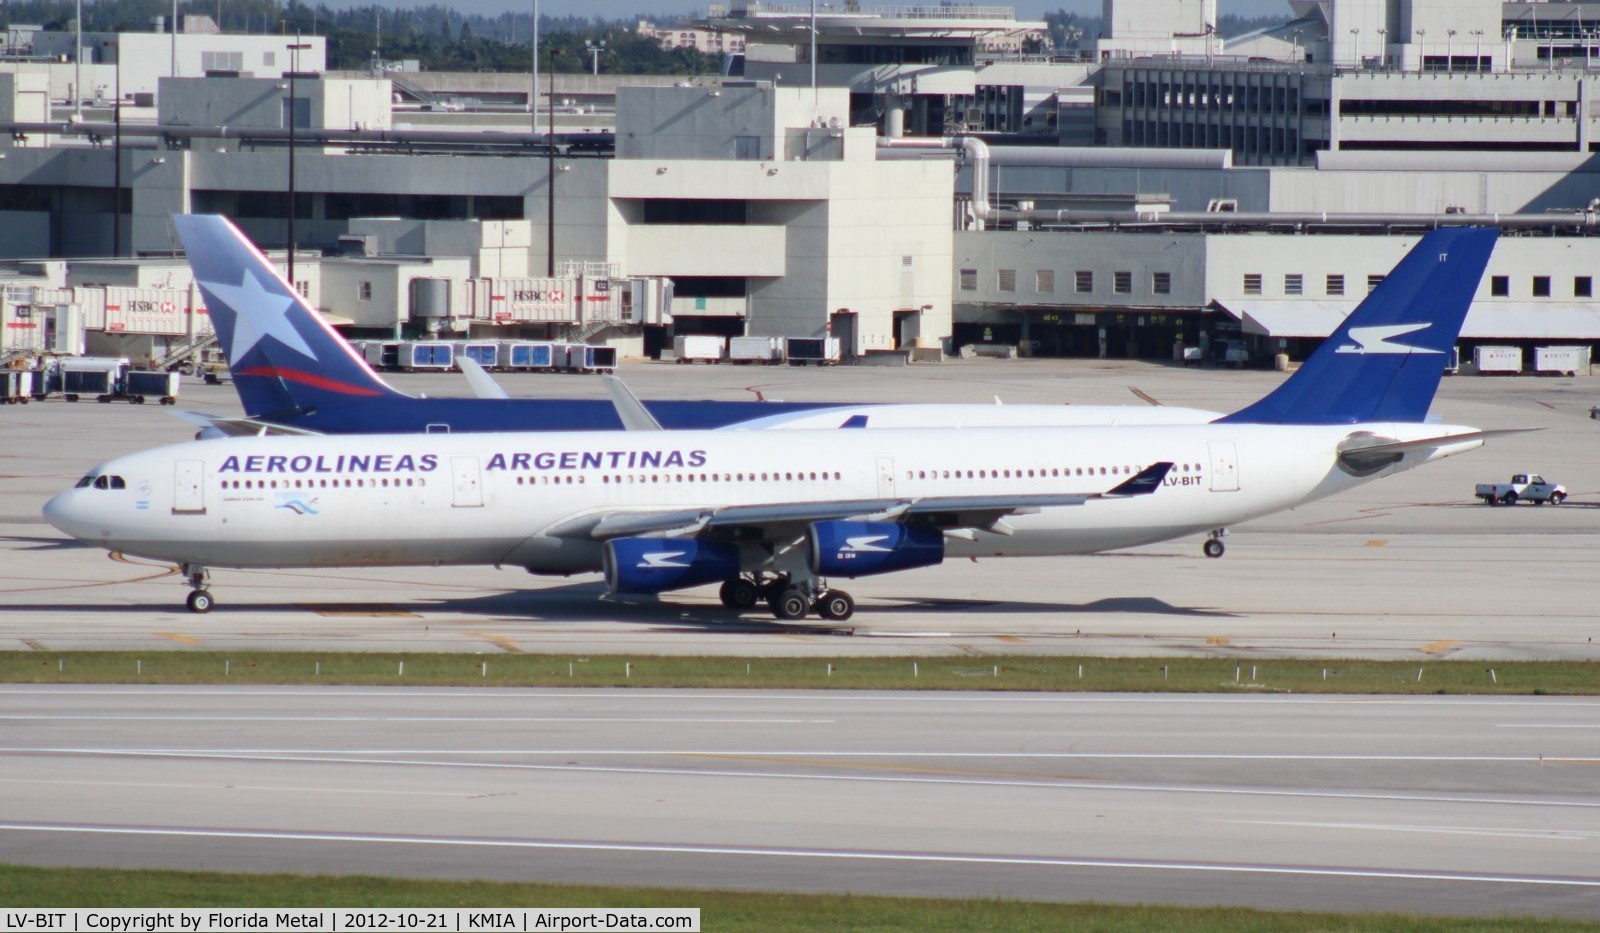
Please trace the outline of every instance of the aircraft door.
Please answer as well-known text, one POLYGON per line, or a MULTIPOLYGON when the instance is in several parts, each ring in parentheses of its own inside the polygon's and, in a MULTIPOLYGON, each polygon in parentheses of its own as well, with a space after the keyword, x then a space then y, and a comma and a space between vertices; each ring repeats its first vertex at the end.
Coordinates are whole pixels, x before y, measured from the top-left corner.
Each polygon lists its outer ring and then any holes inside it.
POLYGON ((1238 462, 1235 443, 1230 442, 1208 442, 1211 471, 1211 491, 1238 491, 1239 487, 1238 462))
POLYGON ((878 495, 883 498, 892 498, 896 495, 895 485, 894 462, 892 458, 877 458, 878 474, 878 495))
POLYGON ((453 506, 459 508, 474 508, 483 506, 480 465, 477 457, 455 457, 451 459, 454 489, 453 506))
POLYGON ((204 462, 197 460, 181 460, 176 463, 173 507, 172 514, 203 514, 206 512, 203 491, 204 462))

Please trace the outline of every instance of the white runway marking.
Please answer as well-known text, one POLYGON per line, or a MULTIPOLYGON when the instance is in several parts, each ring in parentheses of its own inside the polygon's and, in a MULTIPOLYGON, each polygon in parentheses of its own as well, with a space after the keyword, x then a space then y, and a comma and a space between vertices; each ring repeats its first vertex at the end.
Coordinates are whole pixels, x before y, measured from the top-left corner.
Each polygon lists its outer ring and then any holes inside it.
POLYGON ((470 798, 479 795, 472 792, 438 792, 414 790, 390 790, 358 788, 304 787, 234 784, 202 784, 135 782, 89 781, 64 780, 53 778, 27 779, 23 778, 0 778, 0 783, 11 784, 38 784, 78 786, 166 788, 173 789, 228 790, 304 793, 333 793, 401 795, 470 798))
POLYGON ((28 832, 159 837, 217 838, 307 842, 367 843, 462 847, 481 847, 681 855, 719 855, 750 857, 999 865, 1068 868, 1099 868, 1152 871, 1196 872, 1459 882, 1505 885, 1525 885, 1600 888, 1600 878, 1514 875, 1467 872, 1424 871, 1186 862, 1130 859, 1126 860, 1063 857, 802 849, 676 844, 611 843, 524 839, 428 837, 357 833, 328 833, 104 826, 56 824, 0 823, 0 830, 28 832))
MULTIPOLYGON (((649 702, 727 700, 742 704, 756 702, 846 702, 922 704, 928 703, 978 705, 1039 703, 1048 704, 1179 705, 1186 706, 1270 703, 1284 705, 1394 705, 1412 707, 1536 707, 1542 709, 1600 710, 1600 698, 1487 699, 1472 697, 1391 697, 1367 695, 1318 696, 1183 694, 1156 696, 1135 696, 1116 694, 1030 694, 1008 695, 943 692, 873 694, 850 691, 710 693, 645 688, 621 692, 591 692, 588 688, 507 690, 471 688, 419 688, 398 686, 384 689, 331 687, 308 689, 219 688, 57 687, 50 685, 13 685, 0 689, 0 695, 55 696, 91 696, 318 697, 450 700, 470 700, 482 698, 553 699, 567 702, 597 700, 625 700, 649 702)), ((938 661, 960 659, 928 659, 929 665, 938 661)))
POLYGON ((115 721, 200 722, 349 722, 544 723, 713 724, 835 724, 836 720, 822 719, 689 718, 656 717, 644 718, 607 717, 423 716, 280 716, 169 715, 0 714, 0 721, 115 721))
POLYGON ((824 774, 820 773, 657 768, 586 765, 544 765, 520 763, 442 761, 370 758, 345 758, 323 755, 296 756, 199 754, 195 753, 153 753, 146 757, 166 757, 203 760, 231 760, 291 763, 382 765, 467 769, 587 773, 679 777, 702 777, 924 785, 941 785, 1035 789, 1173 793, 1232 796, 1302 798, 1600 809, 1600 801, 1480 797, 1390 793, 1369 793, 1118 783, 1091 781, 1005 779, 824 774))
MULTIPOLYGON (((858 759, 867 758, 925 758, 1023 760, 1117 760, 1287 762, 1434 763, 1576 763, 1589 764, 1600 763, 1600 756, 1530 755, 1363 755, 1305 754, 1135 753, 881 750, 873 751, 754 749, 658 749, 544 748, 451 750, 399 749, 340 749, 341 754, 356 756, 382 756, 405 755, 452 757, 489 756, 714 757, 781 758, 789 757, 858 759)), ((328 749, 260 748, 201 749, 169 748, 14 747, 0 747, 0 754, 161 755, 207 757, 254 756, 283 756, 291 761, 295 756, 327 754, 328 749)))
POLYGON ((1588 841, 1600 836, 1598 831, 1494 828, 1480 828, 1386 824, 1283 821, 1225 820, 1219 822, 1244 825, 1277 826, 1303 828, 1313 828, 1464 835, 1568 841, 1588 841))

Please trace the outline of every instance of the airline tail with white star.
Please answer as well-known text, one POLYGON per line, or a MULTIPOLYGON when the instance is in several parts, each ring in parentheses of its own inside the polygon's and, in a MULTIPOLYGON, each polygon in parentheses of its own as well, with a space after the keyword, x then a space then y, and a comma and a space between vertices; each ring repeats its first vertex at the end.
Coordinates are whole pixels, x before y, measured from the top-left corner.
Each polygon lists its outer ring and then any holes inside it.
POLYGON ((264 419, 341 407, 353 402, 406 397, 386 384, 288 283, 278 271, 228 219, 215 215, 179 215, 172 217, 225 354, 247 416, 264 419))

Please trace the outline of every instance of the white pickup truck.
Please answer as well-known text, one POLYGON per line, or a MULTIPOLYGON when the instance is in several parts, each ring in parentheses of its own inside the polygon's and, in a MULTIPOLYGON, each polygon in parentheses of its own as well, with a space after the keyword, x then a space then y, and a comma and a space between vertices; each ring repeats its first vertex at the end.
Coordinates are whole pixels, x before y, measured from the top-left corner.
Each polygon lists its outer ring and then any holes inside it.
POLYGON ((1539 505, 1550 504, 1559 504, 1568 496, 1564 486, 1546 482, 1542 476, 1535 474, 1514 474, 1508 483, 1477 484, 1475 495, 1489 505, 1513 505, 1522 500, 1531 501, 1539 505))

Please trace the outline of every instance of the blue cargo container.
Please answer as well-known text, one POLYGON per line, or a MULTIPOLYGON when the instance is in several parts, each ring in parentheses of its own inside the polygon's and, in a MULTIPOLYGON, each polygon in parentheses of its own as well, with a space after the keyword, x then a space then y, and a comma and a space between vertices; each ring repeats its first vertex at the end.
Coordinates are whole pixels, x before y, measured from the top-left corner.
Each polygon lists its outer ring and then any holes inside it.
POLYGON ((405 370, 447 371, 454 368, 454 345, 443 341, 418 341, 403 343, 400 348, 400 367, 405 370))
POLYGON ((466 342, 461 344, 459 350, 461 354, 475 362, 486 371, 492 371, 504 368, 501 357, 501 347, 499 342, 492 341, 488 342, 466 342))
POLYGON ((507 368, 516 371, 547 371, 553 368, 554 364, 551 344, 534 342, 507 342, 503 349, 507 368))

